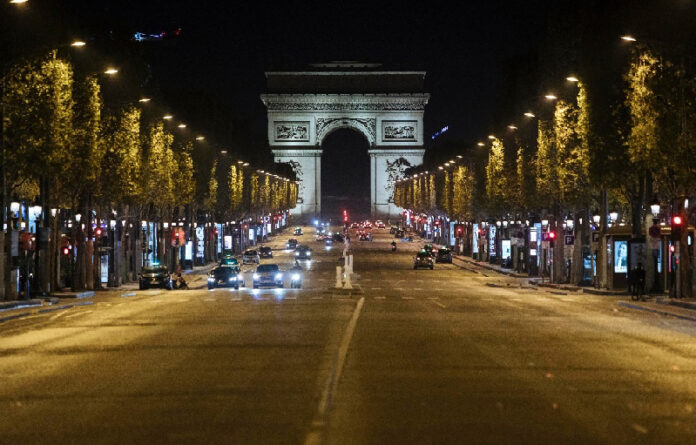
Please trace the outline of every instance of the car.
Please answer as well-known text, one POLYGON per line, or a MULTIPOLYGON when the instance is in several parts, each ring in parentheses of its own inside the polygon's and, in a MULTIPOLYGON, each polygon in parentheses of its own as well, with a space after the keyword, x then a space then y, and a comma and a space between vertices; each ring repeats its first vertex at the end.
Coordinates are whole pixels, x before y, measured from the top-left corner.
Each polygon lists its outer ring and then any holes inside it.
POLYGON ((271 247, 267 246, 263 246, 258 249, 260 257, 263 258, 273 258, 273 252, 271 247))
POLYGON ((398 228, 395 226, 391 226, 389 232, 391 234, 395 234, 398 228))
POLYGON ((336 234, 333 234, 331 239, 335 242, 343 242, 344 240, 344 236, 338 233, 334 233, 336 234))
POLYGON ((296 227, 294 230, 293 234, 296 236, 301 236, 303 233, 301 227, 296 227))
POLYGON ((371 234, 367 233, 361 233, 359 236, 359 241, 372 241, 372 239, 371 234))
POLYGON ((243 253, 242 261, 243 259, 243 264, 253 263, 260 264, 260 258, 259 254, 257 250, 248 250, 243 253))
POLYGON ((450 249, 446 248, 440 248, 435 255, 435 261, 439 263, 452 263, 452 252, 450 249))
POLYGON ((354 223, 351 224, 350 228, 352 229, 356 229, 360 226, 358 224, 354 222, 354 223))
POLYGON ((403 238, 404 236, 404 231, 400 229, 397 229, 394 233, 394 238, 403 238))
POLYGON ((167 267, 157 264, 151 265, 143 268, 139 276, 139 289, 143 290, 152 287, 159 287, 171 290, 173 287, 172 278, 168 271, 167 267))
POLYGON ((295 258, 299 260, 310 260, 311 258, 312 252, 310 248, 306 246, 298 246, 295 251, 295 258))
POLYGON ((219 263, 219 266, 237 266, 238 264, 238 260, 230 255, 226 255, 221 258, 221 259, 219 263))
POLYGON ((278 264, 265 264, 258 266, 253 274, 253 288, 256 289, 265 286, 283 287, 283 274, 279 269, 278 264))
POLYGON ((432 256, 434 256, 433 248, 432 244, 428 243, 427 243, 423 246, 422 250, 425 251, 432 256))
POLYGON ((220 287, 233 287, 238 290, 240 286, 244 288, 244 280, 238 268, 229 266, 218 266, 209 273, 207 281, 208 289, 212 289, 220 287))
POLYGON ((286 244, 286 249, 296 249, 299 244, 297 240, 297 239, 292 238, 294 239, 289 239, 287 243, 286 244))
POLYGON ((432 271, 434 268, 433 257, 427 252, 423 250, 419 251, 414 258, 413 269, 416 269, 421 267, 430 268, 432 271))
POLYGON ((380 229, 385 229, 385 223, 381 221, 377 221, 376 223, 376 227, 380 229))

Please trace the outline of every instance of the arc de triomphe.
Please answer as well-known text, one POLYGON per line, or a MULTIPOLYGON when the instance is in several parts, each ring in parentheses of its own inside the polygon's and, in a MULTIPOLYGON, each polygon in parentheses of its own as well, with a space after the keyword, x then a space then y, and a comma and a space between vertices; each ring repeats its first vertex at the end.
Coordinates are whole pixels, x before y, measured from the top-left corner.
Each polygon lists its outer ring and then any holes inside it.
POLYGON ((300 181, 298 205, 293 213, 299 216, 312 217, 321 215, 321 170, 322 142, 327 135, 340 128, 351 128, 363 134, 369 143, 369 152, 371 168, 371 212, 373 217, 395 217, 402 211, 393 204, 393 185, 396 180, 402 178, 405 169, 422 163, 424 154, 423 125, 424 108, 431 96, 423 91, 425 72, 415 71, 380 71, 378 64, 361 64, 349 62, 312 65, 312 69, 304 71, 266 72, 267 93, 260 96, 267 109, 268 123, 268 140, 276 162, 291 164, 300 181))

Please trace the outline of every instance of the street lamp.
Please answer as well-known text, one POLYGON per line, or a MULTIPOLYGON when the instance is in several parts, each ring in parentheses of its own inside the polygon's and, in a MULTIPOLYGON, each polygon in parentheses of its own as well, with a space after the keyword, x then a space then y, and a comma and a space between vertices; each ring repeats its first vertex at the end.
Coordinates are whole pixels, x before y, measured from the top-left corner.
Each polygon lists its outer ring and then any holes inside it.
POLYGON ((545 97, 547 100, 556 100, 557 98, 558 97, 553 94, 549 94, 545 95, 545 97))
POLYGON ((164 115, 163 118, 165 120, 170 120, 174 117, 171 115, 164 115))
POLYGON ((476 144, 480 147, 486 146, 485 145, 485 143, 483 142, 479 142, 476 144))
POLYGON ((140 101, 138 102, 142 103, 146 103, 151 101, 151 99, 146 97, 144 97, 138 100, 140 101))
POLYGON ((592 218, 594 223, 597 225, 600 223, 601 216, 600 215, 597 211, 596 213, 594 213, 592 218))
POLYGON ((512 130, 513 131, 517 130, 519 128, 514 125, 510 124, 509 126, 508 124, 508 129, 512 130))
POLYGON ((105 70, 104 73, 108 75, 114 75, 118 73, 118 70, 115 68, 110 67, 105 70))
POLYGON ((567 81, 575 83, 579 82, 579 79, 577 77, 573 76, 569 76, 565 78, 567 81))
POLYGON ((76 214, 75 217, 76 222, 78 222, 79 223, 81 219, 82 214, 81 216, 81 214, 76 214))
POLYGON ((79 48, 86 46, 86 42, 80 40, 76 40, 71 43, 70 46, 74 47, 79 48))
POLYGON ((496 139, 495 135, 489 135, 488 138, 490 140, 494 140, 496 139))
POLYGON ((636 40, 633 36, 627 35, 623 35, 625 36, 621 36, 621 39, 628 42, 636 42, 636 40))
POLYGON ((28 0, 11 0, 10 3, 13 4, 20 4, 27 3, 28 0))
POLYGON ((183 129, 187 127, 186 124, 182 123, 181 122, 178 126, 178 128, 179 128, 183 129))
POLYGON ((618 218, 618 212, 614 211, 611 211, 609 215, 612 223, 615 223, 618 218))
POLYGON ((650 206, 651 212, 654 217, 657 217, 660 211, 660 206, 661 208, 659 201, 658 202, 656 198, 654 198, 650 206))
POLYGON ((542 219, 541 221, 542 227, 544 227, 548 226, 549 220, 547 219, 542 219))
POLYGON ((205 137, 203 136, 197 136, 196 139, 197 141, 201 141, 205 140, 205 137))
POLYGON ((524 112, 524 116, 528 117, 529 118, 533 118, 536 116, 530 111, 525 113, 524 112))

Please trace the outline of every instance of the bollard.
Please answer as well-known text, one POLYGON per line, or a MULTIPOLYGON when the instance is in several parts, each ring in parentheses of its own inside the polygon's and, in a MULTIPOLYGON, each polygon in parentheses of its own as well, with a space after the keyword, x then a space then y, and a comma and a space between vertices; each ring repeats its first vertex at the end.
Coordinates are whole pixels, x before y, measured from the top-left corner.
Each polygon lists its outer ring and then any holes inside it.
POLYGON ((346 268, 345 279, 345 283, 343 288, 346 289, 353 289, 351 282, 351 271, 349 267, 346 268))
POLYGON ((336 266, 336 279, 335 288, 342 288, 342 282, 341 277, 342 273, 342 269, 340 266, 336 266))

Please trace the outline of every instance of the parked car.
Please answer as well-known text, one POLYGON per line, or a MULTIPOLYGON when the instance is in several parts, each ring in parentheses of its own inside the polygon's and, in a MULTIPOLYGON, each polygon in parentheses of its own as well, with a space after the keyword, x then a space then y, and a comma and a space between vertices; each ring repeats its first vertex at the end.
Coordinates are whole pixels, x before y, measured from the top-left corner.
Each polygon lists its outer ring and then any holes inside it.
POLYGON ((293 238, 294 239, 289 239, 287 243, 286 244, 286 249, 296 249, 299 243, 298 244, 298 240, 293 238))
POLYGON ((238 268, 227 266, 218 266, 209 273, 207 283, 209 289, 213 289, 219 287, 233 287, 238 290, 240 286, 244 288, 244 282, 243 277, 239 272, 238 268))
POLYGON ((160 265, 151 265, 143 268, 139 276, 139 289, 143 290, 152 287, 158 287, 170 290, 173 288, 172 278, 168 271, 167 267, 160 265))
POLYGON ((427 268, 434 269, 434 265, 432 256, 428 252, 424 251, 419 251, 414 258, 413 267, 415 269, 423 267, 427 268))
POLYGON ((267 246, 263 246, 258 249, 259 250, 259 254, 261 258, 273 258, 273 252, 271 247, 267 246))
POLYGON ((260 258, 259 254, 257 250, 248 250, 244 252, 243 257, 243 264, 253 263, 260 264, 260 258))
POLYGON ((439 263, 452 263, 452 252, 450 249, 446 248, 441 248, 439 249, 438 249, 436 254, 435 261, 439 263))
POLYGON ((263 265, 259 265, 253 275, 253 288, 255 289, 259 287, 268 286, 283 287, 283 274, 279 269, 277 264, 265 264, 263 265))
POLYGON ((296 250, 295 251, 295 258, 299 260, 310 260, 311 258, 312 253, 310 248, 306 246, 298 246, 296 250))

